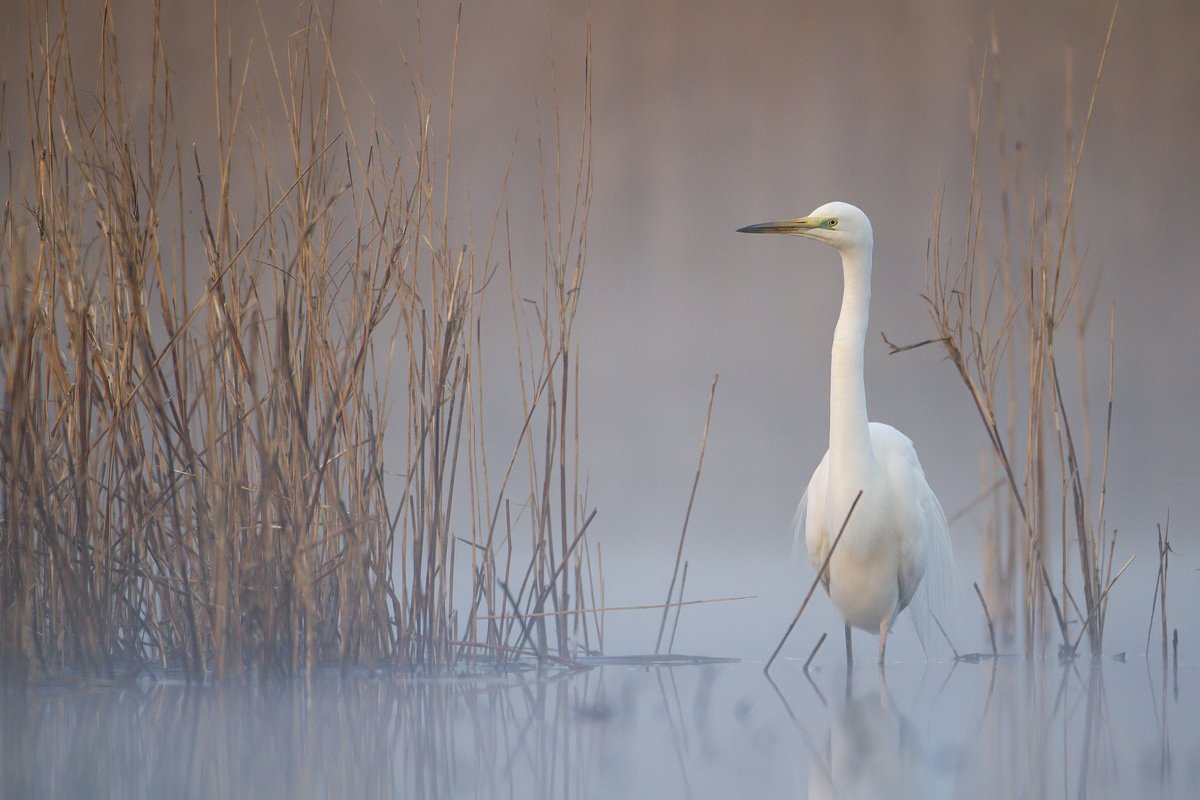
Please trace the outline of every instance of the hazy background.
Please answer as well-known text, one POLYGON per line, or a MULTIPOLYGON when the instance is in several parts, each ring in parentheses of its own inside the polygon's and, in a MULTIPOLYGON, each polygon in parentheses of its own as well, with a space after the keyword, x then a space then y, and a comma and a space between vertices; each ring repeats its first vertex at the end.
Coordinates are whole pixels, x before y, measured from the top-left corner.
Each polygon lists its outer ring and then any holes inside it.
MULTIPOLYGON (((970 170, 970 91, 995 28, 1011 138, 1027 150, 1034 183, 1043 175, 1061 198, 1067 106, 1082 120, 1112 7, 1100 2, 725 3, 694 2, 603 2, 592 6, 594 185, 585 285, 576 338, 582 354, 584 464, 598 514, 592 532, 603 545, 609 603, 653 602, 663 597, 695 467, 711 376, 721 374, 702 482, 688 537, 689 597, 758 594, 758 600, 685 610, 677 649, 765 657, 811 578, 810 568, 789 564, 791 514, 827 443, 828 351, 842 287, 834 252, 809 242, 735 234, 740 225, 802 214, 833 198, 859 204, 873 218, 876 240, 873 305, 866 363, 869 413, 913 438, 931 483, 951 515, 978 495, 983 434, 968 396, 935 347, 889 357, 878 332, 904 343, 932 335, 921 292, 930 216, 939 186, 946 187, 946 230, 957 242, 970 170)), ((1154 573, 1154 526, 1171 509, 1177 609, 1195 600, 1200 428, 1193 419, 1200 383, 1197 250, 1200 246, 1200 13, 1191 1, 1131 3, 1119 13, 1076 196, 1077 237, 1100 288, 1089 363, 1095 424, 1101 424, 1107 348, 1105 308, 1116 302, 1116 389, 1107 517, 1120 533, 1117 559, 1142 554, 1112 594, 1108 649, 1142 648, 1154 573)), ((552 137, 555 88, 568 143, 580 128, 588 8, 585 3, 466 2, 456 66, 454 184, 463 236, 483 245, 511 152, 510 207, 515 262, 533 292, 540 284, 542 243, 537 136, 552 137)), ((400 52, 423 67, 437 115, 446 113, 456 4, 422 3, 419 56, 414 5, 341 0, 333 29, 333 53, 354 115, 368 125, 371 113, 399 139, 415 124, 412 95, 400 52)), ((211 128, 211 5, 165 1, 163 14, 183 128, 211 128)), ((260 17, 277 48, 305 18, 304 3, 265 2, 217 10, 236 25, 232 50, 262 55, 260 17)), ((24 104, 20 77, 26 54, 25 3, 8 0, 0 41, 10 117, 24 104)), ((145 83, 147 2, 115 2, 128 89, 145 83)), ((490 430, 505 453, 519 419, 511 365, 499 360, 491 371, 490 430)), ((655 618, 610 616, 610 651, 646 650, 655 618)), ((968 581, 978 579, 977 523, 966 517, 952 530, 968 581)), ((489 309, 496 354, 512 325, 503 291, 489 309)), ((78 45, 94 33, 96 3, 78 3, 71 10, 78 45)), ((823 601, 804 623, 809 639, 836 619, 823 601)), ((270 74, 262 71, 255 101, 270 109, 270 74)), ((1177 613, 1185 652, 1199 630, 1177 613)), ((915 646, 906 627, 895 652, 915 646)), ((9 140, 3 147, 21 157, 27 145, 9 140)))

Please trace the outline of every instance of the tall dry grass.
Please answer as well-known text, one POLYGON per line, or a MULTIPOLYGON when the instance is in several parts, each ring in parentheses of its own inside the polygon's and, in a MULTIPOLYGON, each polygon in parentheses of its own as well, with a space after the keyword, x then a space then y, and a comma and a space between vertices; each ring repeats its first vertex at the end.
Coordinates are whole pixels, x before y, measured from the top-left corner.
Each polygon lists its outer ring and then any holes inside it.
POLYGON ((229 47, 229 32, 212 23, 212 131, 181 130, 178 94, 155 2, 149 63, 126 64, 118 56, 120 24, 104 6, 98 69, 73 62, 65 5, 31 9, 25 90, 28 132, 2 131, 11 166, 0 236, 3 282, 0 300, 0 668, 19 676, 60 673, 125 674, 153 665, 179 668, 196 677, 264 670, 290 675, 326 664, 448 665, 466 657, 568 657, 579 642, 599 647, 596 580, 586 533, 593 516, 579 487, 578 356, 570 334, 582 284, 590 190, 590 94, 576 147, 556 123, 545 160, 546 264, 541 300, 525 304, 511 280, 512 317, 525 342, 519 352, 524 422, 501 471, 488 471, 482 374, 484 298, 503 290, 494 274, 503 203, 483 251, 464 238, 451 201, 453 96, 440 120, 418 67, 408 68, 413 135, 399 141, 380 128, 356 131, 331 53, 330 22, 317 8, 280 49, 273 31, 261 30, 267 75, 229 47), (150 75, 148 97, 132 98, 122 79, 131 70, 150 75), (404 450, 387 452, 384 432, 399 416, 404 450))
POLYGON ((932 227, 926 297, 935 333, 972 399, 991 447, 983 484, 997 489, 984 539, 985 605, 994 611, 996 625, 1007 640, 1021 639, 1027 654, 1056 637, 1062 656, 1073 656, 1085 635, 1093 656, 1101 652, 1109 591, 1128 563, 1114 570, 1117 535, 1104 516, 1112 419, 1115 309, 1108 315, 1108 385, 1103 425, 1092 430, 1085 359, 1096 289, 1076 244, 1073 222, 1078 177, 1112 29, 1110 22, 1081 130, 1076 134, 1068 106, 1065 127, 1067 160, 1061 185, 1046 174, 1039 179, 1028 148, 1013 147, 1008 126, 998 45, 994 36, 975 93, 972 127, 974 145, 963 238, 955 255, 942 228, 943 197, 938 197, 932 227), (985 107, 994 112, 995 171, 999 180, 998 193, 988 202, 983 188, 985 107), (1078 391, 1073 394, 1064 377, 1072 366, 1079 375, 1078 391))

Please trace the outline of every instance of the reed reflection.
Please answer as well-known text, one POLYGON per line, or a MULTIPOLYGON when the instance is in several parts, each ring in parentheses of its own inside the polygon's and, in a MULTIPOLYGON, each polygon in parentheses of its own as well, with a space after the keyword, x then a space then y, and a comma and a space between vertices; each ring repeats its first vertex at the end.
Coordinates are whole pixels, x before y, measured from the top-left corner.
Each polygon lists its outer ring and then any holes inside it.
POLYGON ((469 679, 358 679, 197 687, 166 681, 150 686, 64 686, 53 689, 8 690, 0 702, 0 797, 288 797, 430 798, 469 795, 496 797, 551 797, 587 780, 594 732, 605 728, 604 702, 596 700, 602 675, 476 676, 469 679))
POLYGON ((873 670, 814 669, 809 680, 795 663, 774 670, 777 685, 763 678, 760 664, 663 665, 614 661, 587 671, 482 672, 469 675, 358 674, 301 681, 196 686, 167 679, 134 685, 86 683, 0 689, 0 797, 508 798, 661 797, 906 797, 1200 796, 1200 714, 1187 683, 1134 663, 1060 664, 1003 659, 991 664, 889 665, 886 682, 873 670))

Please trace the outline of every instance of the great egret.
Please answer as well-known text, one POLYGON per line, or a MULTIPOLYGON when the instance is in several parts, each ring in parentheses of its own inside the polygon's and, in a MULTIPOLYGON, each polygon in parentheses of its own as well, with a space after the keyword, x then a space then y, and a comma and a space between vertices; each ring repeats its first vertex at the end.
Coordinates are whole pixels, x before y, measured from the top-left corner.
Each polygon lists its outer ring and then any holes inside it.
MULTIPOLYGON (((873 242, 871 222, 859 208, 844 202, 825 203, 806 217, 743 227, 738 232, 789 234, 822 241, 838 250, 842 260, 844 285, 841 309, 834 335, 831 360, 829 448, 811 478, 796 515, 797 542, 802 535, 815 570, 821 568, 857 494, 863 492, 821 581, 845 623, 847 661, 852 663, 850 626, 879 634, 879 665, 883 664, 888 633, 897 615, 911 604, 930 564, 952 565, 952 553, 945 515, 926 479, 911 441, 892 426, 868 421, 864 382, 863 358, 868 319, 873 242)), ((923 646, 927 638, 927 620, 917 614, 913 619, 923 646)), ((922 605, 928 607, 928 580, 922 605)))

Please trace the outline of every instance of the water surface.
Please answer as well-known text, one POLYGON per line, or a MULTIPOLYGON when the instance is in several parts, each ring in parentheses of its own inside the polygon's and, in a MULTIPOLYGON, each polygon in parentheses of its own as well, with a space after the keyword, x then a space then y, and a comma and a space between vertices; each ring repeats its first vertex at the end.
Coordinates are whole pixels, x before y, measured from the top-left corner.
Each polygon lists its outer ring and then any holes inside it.
POLYGON ((0 796, 30 798, 337 798, 433 798, 1026 797, 1200 797, 1200 730, 1194 665, 1166 672, 1155 659, 1064 664, 1008 659, 992 664, 890 663, 883 681, 873 665, 818 664, 807 678, 797 661, 777 661, 769 681, 754 662, 665 665, 611 662, 586 670, 483 672, 435 677, 367 672, 302 681, 196 686, 166 678, 128 686, 76 683, 0 690, 0 796))

